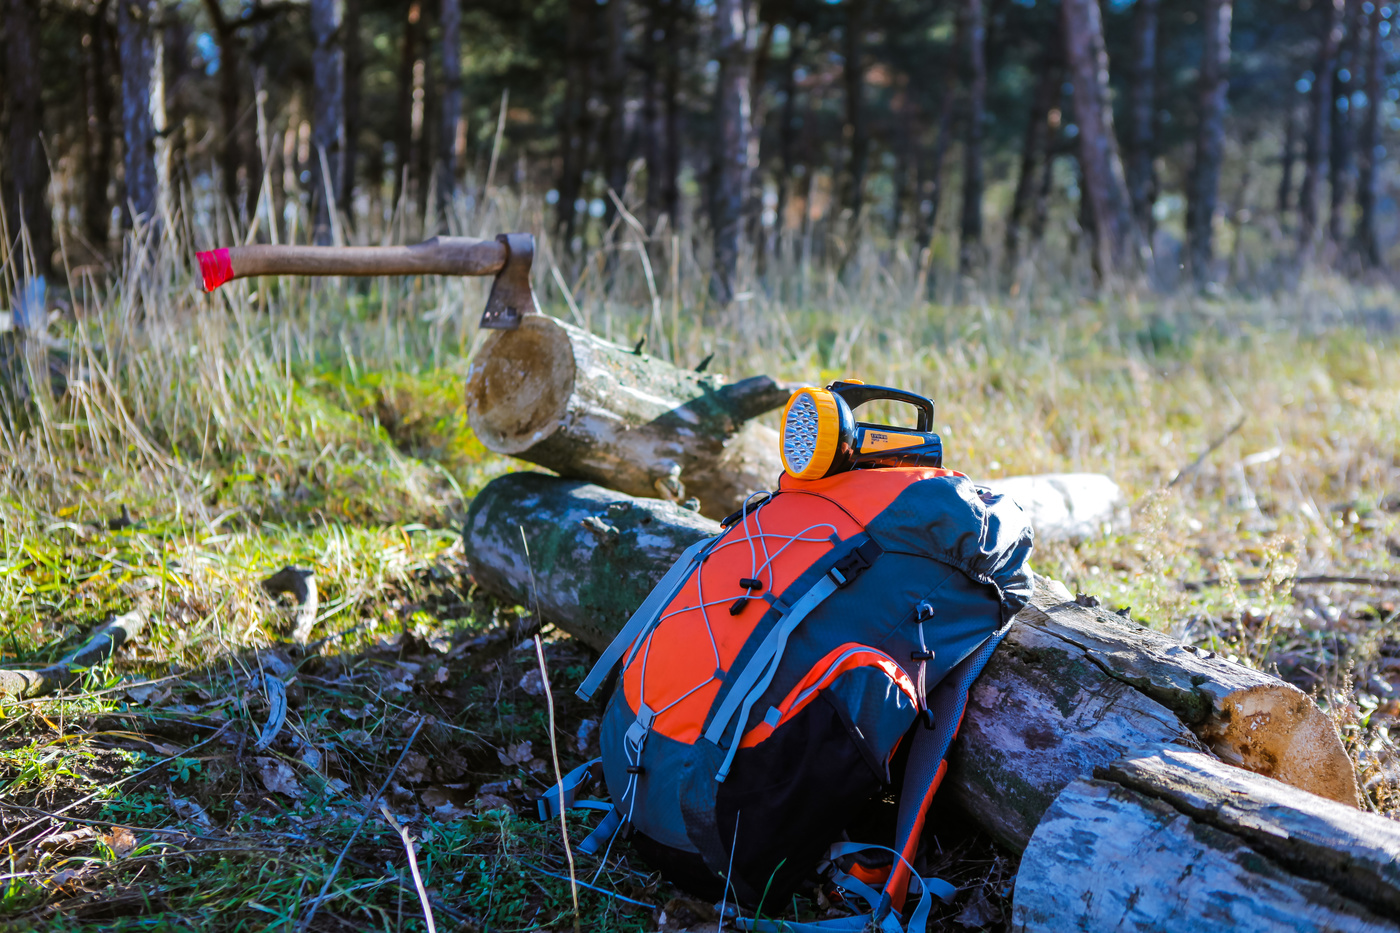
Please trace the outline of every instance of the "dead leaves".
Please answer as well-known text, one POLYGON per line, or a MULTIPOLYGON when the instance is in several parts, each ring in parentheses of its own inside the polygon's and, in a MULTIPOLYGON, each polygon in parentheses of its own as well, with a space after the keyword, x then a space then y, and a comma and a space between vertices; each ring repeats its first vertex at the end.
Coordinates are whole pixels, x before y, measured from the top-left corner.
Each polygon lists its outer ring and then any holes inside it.
POLYGON ((285 795, 294 799, 299 799, 305 796, 305 790, 300 784, 293 769, 285 762, 277 758, 259 757, 254 759, 262 783, 269 792, 285 795))
POLYGON ((531 741, 522 742, 511 745, 504 749, 497 750, 497 756, 501 763, 507 767, 523 767, 531 773, 538 773, 545 770, 546 764, 543 760, 534 756, 531 741))

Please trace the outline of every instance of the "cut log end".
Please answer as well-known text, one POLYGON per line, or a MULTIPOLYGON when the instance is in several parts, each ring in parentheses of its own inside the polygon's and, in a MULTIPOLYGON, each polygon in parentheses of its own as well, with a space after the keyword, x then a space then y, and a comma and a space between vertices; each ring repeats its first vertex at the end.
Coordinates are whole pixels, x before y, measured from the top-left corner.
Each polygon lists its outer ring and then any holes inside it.
POLYGON ((488 449, 510 455, 522 453, 553 433, 563 421, 574 386, 577 366, 567 333, 546 316, 525 316, 518 329, 494 332, 483 347, 471 369, 466 388, 470 427, 488 449))

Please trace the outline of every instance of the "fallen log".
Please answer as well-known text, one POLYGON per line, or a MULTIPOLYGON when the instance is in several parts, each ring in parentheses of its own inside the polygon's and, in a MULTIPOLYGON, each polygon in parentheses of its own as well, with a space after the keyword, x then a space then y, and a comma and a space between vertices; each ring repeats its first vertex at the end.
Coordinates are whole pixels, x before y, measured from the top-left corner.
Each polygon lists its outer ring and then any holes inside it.
MULTIPOLYGON (((1022 611, 973 690, 944 786, 995 839, 1014 851, 1022 851, 1047 808, 1068 784, 1108 765, 1133 748, 1168 744, 1212 752, 1230 764, 1271 775, 1293 786, 1352 804, 1358 799, 1354 772, 1332 721, 1301 691, 1268 675, 1184 645, 1106 611, 1077 605, 1060 585, 1040 577, 1032 604, 1022 611)), ((489 591, 518 604, 532 605, 531 563, 541 617, 601 651, 687 545, 719 530, 718 525, 668 503, 633 498, 592 485, 539 475, 517 474, 494 479, 474 500, 464 528, 465 551, 475 579, 489 591), (521 528, 531 551, 527 561, 521 541, 521 528)))
POLYGON ((528 315, 518 329, 494 331, 472 359, 466 386, 469 424, 487 449, 535 463, 568 477, 589 480, 632 495, 680 501, 696 496, 704 514, 718 519, 737 509, 752 490, 771 488, 781 471, 776 431, 748 420, 787 403, 791 390, 764 375, 726 385, 723 376, 684 370, 642 352, 615 345, 547 315, 528 315))
POLYGON ((1400 931, 1400 823, 1300 791, 1278 781, 1228 766, 1206 754, 1163 747, 1129 755, 1113 764, 1098 778, 1069 784, 1045 814, 1022 858, 1015 886, 1012 928, 1020 933, 1074 929, 1129 929, 1187 933, 1206 931, 1400 931))

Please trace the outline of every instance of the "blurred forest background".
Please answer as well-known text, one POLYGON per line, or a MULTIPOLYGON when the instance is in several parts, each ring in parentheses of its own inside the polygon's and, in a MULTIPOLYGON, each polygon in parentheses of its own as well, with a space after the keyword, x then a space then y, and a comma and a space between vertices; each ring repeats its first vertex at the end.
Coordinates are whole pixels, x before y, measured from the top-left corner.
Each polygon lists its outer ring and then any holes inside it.
POLYGON ((410 242, 439 232, 495 234, 461 229, 495 188, 543 196, 545 223, 570 284, 587 249, 618 237, 620 205, 656 244, 678 235, 694 246, 720 304, 773 280, 774 264, 818 261, 848 276, 866 253, 879 265, 898 257, 920 280, 1016 291, 1022 264, 1048 254, 1064 274, 1147 281, 1159 288, 1288 289, 1312 263, 1354 274, 1382 269, 1400 234, 1393 150, 1400 135, 1392 3, 1352 0, 843 0, 481 0, 84 0, 4 0, 3 155, 7 262, 23 225, 36 273, 108 263, 132 227, 192 222, 199 247, 236 242, 410 242))

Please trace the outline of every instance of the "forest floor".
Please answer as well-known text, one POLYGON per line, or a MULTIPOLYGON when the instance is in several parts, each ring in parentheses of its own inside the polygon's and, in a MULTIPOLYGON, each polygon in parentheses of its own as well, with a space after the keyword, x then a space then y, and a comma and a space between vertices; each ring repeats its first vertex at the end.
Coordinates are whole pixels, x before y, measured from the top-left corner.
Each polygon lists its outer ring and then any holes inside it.
MULTIPOLYGON (((464 423, 461 352, 382 368, 352 354, 334 364, 277 356, 278 329, 248 339, 231 324, 213 352, 168 360, 155 348, 126 360, 118 393, 130 418, 92 401, 82 412, 56 401, 10 468, 0 503, 0 667, 38 667, 61 658, 113 614, 142 608, 152 621, 141 639, 64 696, 0 703, 0 928, 413 930, 426 928, 414 863, 438 928, 484 931, 713 929, 714 907, 680 895, 620 844, 604 862, 578 857, 580 921, 575 925, 560 826, 535 821, 533 799, 555 780, 547 699, 527 611, 493 602, 475 587, 456 531, 470 497, 490 476, 518 466, 483 452, 464 423), (266 592, 261 582, 287 564, 313 571, 319 597, 309 647, 290 641, 298 606, 266 592), (211 378, 217 360, 238 362, 211 378)), ((1131 328, 1105 333, 1103 309, 1088 307, 1044 323, 985 308, 938 311, 857 331, 821 315, 785 320, 784 348, 744 362, 744 341, 726 353, 735 376, 761 371, 815 381, 847 372, 936 395, 949 465, 978 477, 1061 470, 1106 471, 1126 489, 1133 523, 1088 542, 1037 547, 1037 569, 1169 633, 1282 675, 1315 695, 1341 727, 1373 809, 1400 815, 1400 757, 1390 731, 1400 719, 1400 460, 1400 337, 1392 328, 1272 326, 1254 309, 1215 306, 1189 322, 1141 314, 1131 328), (1321 574, 1364 582, 1304 582, 1321 574)), ((1003 929, 1016 863, 949 816, 933 827, 931 868, 961 887, 934 929, 1003 929)), ((567 770, 595 750, 597 710, 572 696, 592 658, 584 647, 548 627, 541 633, 560 766, 567 770)), ((766 912, 810 919, 830 906, 801 900, 766 912)), ((580 839, 592 817, 570 817, 570 838, 580 839)))

